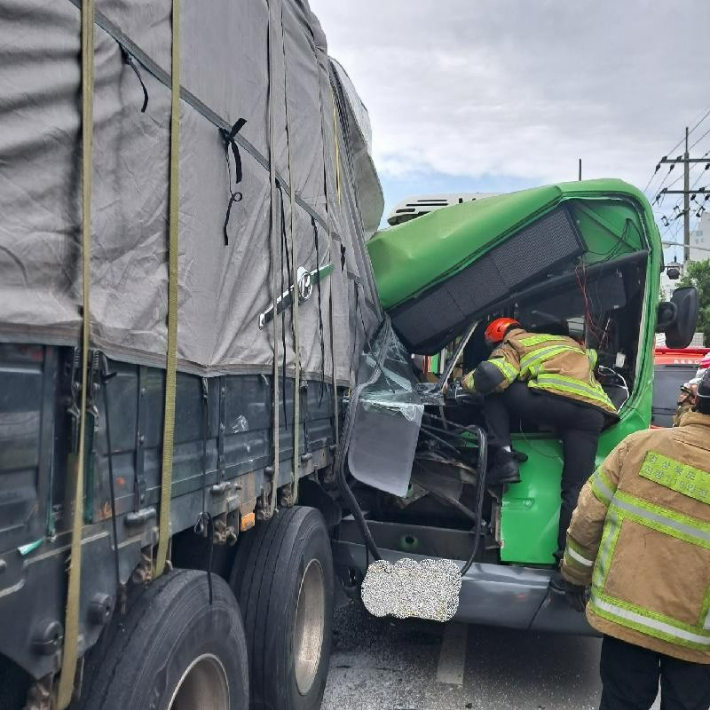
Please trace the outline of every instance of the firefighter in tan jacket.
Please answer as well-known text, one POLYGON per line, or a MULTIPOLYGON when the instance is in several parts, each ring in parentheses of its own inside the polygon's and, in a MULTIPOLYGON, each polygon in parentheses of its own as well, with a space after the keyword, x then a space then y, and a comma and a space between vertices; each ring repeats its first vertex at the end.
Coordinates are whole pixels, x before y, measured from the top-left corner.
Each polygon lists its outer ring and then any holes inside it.
POLYGON ((511 446, 510 426, 511 415, 523 420, 553 427, 562 439, 564 459, 557 557, 561 559, 567 529, 582 486, 594 469, 598 438, 604 424, 605 414, 616 415, 616 410, 594 375, 596 352, 587 350, 566 333, 528 333, 517 320, 498 317, 487 326, 484 335, 489 346, 494 348, 490 357, 464 378, 463 386, 466 390, 484 395, 484 412, 491 450, 493 466, 486 479, 490 485, 520 482, 518 462, 511 446))
POLYGON ((570 524, 561 572, 566 582, 569 601, 583 609, 583 589, 591 583, 591 595, 585 611, 590 624, 604 635, 601 659, 601 675, 604 687, 601 710, 633 709, 646 710, 655 702, 660 676, 663 708, 678 710, 707 710, 710 706, 710 372, 706 372, 699 387, 696 411, 687 414, 677 428, 649 430, 635 433, 616 447, 584 486, 570 524))

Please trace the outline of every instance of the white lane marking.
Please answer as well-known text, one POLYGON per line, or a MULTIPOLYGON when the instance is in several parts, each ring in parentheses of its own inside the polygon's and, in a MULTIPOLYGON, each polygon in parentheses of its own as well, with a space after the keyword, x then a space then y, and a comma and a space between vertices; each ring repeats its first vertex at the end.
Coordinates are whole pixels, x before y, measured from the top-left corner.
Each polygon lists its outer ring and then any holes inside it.
POLYGON ((661 702, 660 690, 659 689, 659 694, 651 709, 649 710, 660 710, 661 706, 660 702, 661 702))
POLYGON ((463 686, 466 655, 468 625, 460 623, 450 622, 446 625, 443 637, 437 669, 436 681, 439 683, 463 686))

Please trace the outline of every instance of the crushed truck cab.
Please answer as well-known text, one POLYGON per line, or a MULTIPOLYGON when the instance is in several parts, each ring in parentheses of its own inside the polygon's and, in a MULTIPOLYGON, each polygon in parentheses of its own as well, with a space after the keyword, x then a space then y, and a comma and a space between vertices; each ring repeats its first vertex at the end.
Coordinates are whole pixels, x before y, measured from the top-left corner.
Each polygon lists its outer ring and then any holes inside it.
MULTIPOLYGON (((453 378, 471 370, 488 356, 482 332, 492 317, 513 316, 531 330, 544 333, 546 325, 563 322, 573 336, 595 354, 597 378, 618 411, 618 417, 608 417, 598 445, 598 463, 628 434, 650 426, 654 345, 662 248, 649 203, 635 187, 612 179, 562 184, 467 201, 437 210, 377 233, 367 244, 387 321, 364 355, 346 424, 343 468, 351 477, 350 493, 361 508, 343 521, 336 543, 336 563, 345 582, 354 585, 363 577, 371 554, 393 562, 404 557, 457 559, 463 572, 457 620, 515 627, 590 633, 583 615, 570 611, 562 599, 547 592, 550 575, 556 566, 555 553, 560 504, 562 445, 555 431, 526 422, 512 422, 513 447, 521 455, 521 482, 493 491, 480 482, 485 464, 485 429, 480 406, 450 393, 453 378)), ((676 318, 665 317, 662 327, 678 341, 680 311, 692 318, 692 304, 676 307, 676 318)))

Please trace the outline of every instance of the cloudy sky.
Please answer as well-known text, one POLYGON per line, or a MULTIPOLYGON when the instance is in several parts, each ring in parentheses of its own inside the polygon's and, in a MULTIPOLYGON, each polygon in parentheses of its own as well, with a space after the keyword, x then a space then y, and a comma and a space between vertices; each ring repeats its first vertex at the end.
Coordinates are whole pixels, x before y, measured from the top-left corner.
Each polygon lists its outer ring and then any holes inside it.
MULTIPOLYGON (((500 191, 577 178, 577 158, 583 158, 584 178, 615 176, 645 188, 657 161, 679 141, 686 125, 694 125, 710 107, 710 2, 706 0, 383 0, 309 0, 327 35, 330 53, 345 66, 369 110, 373 129, 374 153, 389 208, 402 197, 418 192, 469 191, 500 191)), ((710 116, 692 133, 691 144, 710 128, 710 116)), ((710 132, 692 151, 700 157, 710 146, 710 132)), ((700 178, 699 186, 710 182, 710 170, 700 178)), ((666 172, 665 167, 650 187, 650 193, 666 172)), ((666 210, 674 204, 667 198, 666 210)))

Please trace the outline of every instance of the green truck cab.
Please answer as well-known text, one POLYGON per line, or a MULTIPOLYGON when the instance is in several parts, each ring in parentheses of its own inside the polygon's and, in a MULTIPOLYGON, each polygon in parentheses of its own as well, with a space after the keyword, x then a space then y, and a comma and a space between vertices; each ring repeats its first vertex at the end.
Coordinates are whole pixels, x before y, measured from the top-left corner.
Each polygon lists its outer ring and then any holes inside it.
MULTIPOLYGON (((349 440, 348 468, 358 484, 353 488, 364 513, 358 527, 356 514, 350 526, 373 538, 368 551, 394 563, 403 557, 466 560, 456 618, 463 621, 515 627, 590 633, 582 614, 575 614, 546 590, 553 567, 560 502, 562 446, 554 431, 520 425, 513 447, 528 458, 521 466, 522 481, 501 492, 477 488, 485 436, 480 409, 441 395, 455 373, 467 372, 487 356, 481 333, 492 317, 515 316, 528 328, 544 333, 546 325, 565 321, 572 334, 597 353, 597 375, 618 410, 618 418, 608 420, 598 445, 599 463, 627 435, 650 426, 655 334, 660 328, 675 346, 684 347, 692 334, 697 313, 697 297, 693 290, 679 290, 671 303, 659 304, 659 279, 663 266, 662 245, 649 203, 640 191, 622 181, 609 179, 555 185, 455 204, 377 233, 367 244, 395 355, 382 359, 382 378, 370 376, 360 393, 356 388, 347 424, 355 431, 349 440), (400 398, 394 392, 402 383, 403 352, 438 359, 438 382, 403 384, 400 398), (399 351, 400 371, 391 365, 399 351), (421 411, 413 415, 417 395, 421 411)), ((336 563, 354 578, 365 571, 363 544, 344 522, 336 549, 336 563)))

